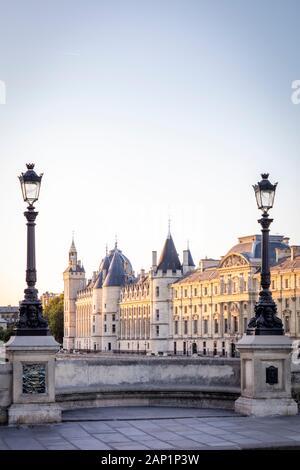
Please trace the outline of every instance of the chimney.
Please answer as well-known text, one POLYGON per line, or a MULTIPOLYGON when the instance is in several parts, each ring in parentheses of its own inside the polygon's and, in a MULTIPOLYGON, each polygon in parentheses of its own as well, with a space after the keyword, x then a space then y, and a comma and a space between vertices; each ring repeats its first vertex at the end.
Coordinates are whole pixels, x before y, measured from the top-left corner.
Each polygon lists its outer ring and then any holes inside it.
POLYGON ((152 267, 154 270, 157 266, 157 253, 156 251, 152 251, 152 267))
POLYGON ((276 259, 276 263, 278 263, 281 259, 285 258, 289 255, 290 251, 290 247, 287 245, 286 249, 280 248, 275 248, 276 259))
POLYGON ((291 249, 291 260, 292 262, 295 258, 295 257, 300 255, 300 246, 294 245, 290 247, 291 249))
POLYGON ((183 266, 182 264, 183 270, 183 274, 186 274, 189 270, 189 265, 188 260, 189 250, 183 250, 183 266))
POLYGON ((145 276, 145 271, 142 267, 140 274, 141 279, 143 279, 145 276))

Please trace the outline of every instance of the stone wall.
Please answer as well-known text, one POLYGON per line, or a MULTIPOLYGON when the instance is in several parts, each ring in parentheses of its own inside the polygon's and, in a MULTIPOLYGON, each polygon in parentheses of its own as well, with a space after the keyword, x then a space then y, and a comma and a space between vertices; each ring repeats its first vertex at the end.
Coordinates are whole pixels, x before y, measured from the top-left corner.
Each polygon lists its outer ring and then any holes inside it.
POLYGON ((240 359, 211 358, 141 357, 130 358, 122 356, 114 357, 104 356, 96 358, 74 358, 58 359, 56 367, 56 387, 57 399, 65 409, 82 406, 153 405, 157 404, 225 408, 232 408, 234 400, 239 396, 240 386, 240 359))
POLYGON ((299 408, 300 404, 300 362, 299 360, 297 361, 292 361, 291 369, 292 371, 292 394, 293 398, 297 401, 298 405, 299 408))
MULTIPOLYGON (((233 409, 235 401, 240 394, 240 360, 228 358, 206 358, 194 357, 190 358, 168 357, 139 357, 109 356, 77 358, 69 357, 58 357, 56 363, 56 398, 63 410, 80 407, 107 406, 116 406, 157 405, 233 409)), ((11 402, 12 388, 12 365, 8 363, 0 363, 0 423, 5 423, 7 419, 7 409, 11 402)), ((300 404, 300 364, 292 364, 292 388, 294 397, 300 404)))
POLYGON ((11 403, 12 395, 12 364, 6 363, 0 363, 0 424, 4 424, 7 420, 7 409, 11 403))

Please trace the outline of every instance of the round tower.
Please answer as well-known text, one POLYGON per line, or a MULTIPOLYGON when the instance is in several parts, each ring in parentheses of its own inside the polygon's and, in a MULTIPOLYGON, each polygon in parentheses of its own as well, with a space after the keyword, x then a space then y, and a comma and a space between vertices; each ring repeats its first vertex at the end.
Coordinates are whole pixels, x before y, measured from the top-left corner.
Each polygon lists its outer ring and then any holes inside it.
POLYGON ((164 245, 158 264, 156 266, 156 256, 154 251, 153 256, 153 264, 151 273, 150 288, 150 301, 151 305, 150 310, 151 314, 150 321, 150 336, 153 354, 165 354, 171 351, 170 339, 171 337, 172 313, 172 290, 170 286, 174 281, 182 276, 182 268, 170 231, 164 245))

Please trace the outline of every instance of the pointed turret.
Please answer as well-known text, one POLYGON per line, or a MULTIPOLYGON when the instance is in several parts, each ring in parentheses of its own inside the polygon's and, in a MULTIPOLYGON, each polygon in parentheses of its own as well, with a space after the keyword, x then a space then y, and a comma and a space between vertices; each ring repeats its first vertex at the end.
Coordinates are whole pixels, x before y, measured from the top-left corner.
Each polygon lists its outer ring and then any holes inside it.
POLYGON ((192 257, 190 250, 188 250, 188 266, 193 267, 195 267, 195 264, 192 257))
POLYGON ((99 271, 95 282, 94 288, 98 289, 103 287, 103 283, 107 275, 110 265, 110 259, 108 255, 107 254, 107 248, 106 250, 106 255, 102 260, 99 267, 99 271))
POLYGON ((123 286, 125 284, 125 280, 126 278, 123 264, 122 259, 118 250, 116 249, 114 253, 113 257, 111 261, 107 276, 103 285, 105 287, 119 286, 123 286))
POLYGON ((69 266, 74 270, 76 270, 77 262, 77 252, 74 241, 74 234, 72 237, 72 242, 69 251, 69 266))
POLYGON ((183 251, 183 266, 182 264, 183 274, 185 274, 191 271, 195 268, 195 266, 189 247, 189 243, 187 246, 187 249, 183 251))
POLYGON ((167 270, 171 270, 172 272, 176 272, 177 270, 181 270, 181 265, 171 234, 169 229, 169 231, 168 236, 164 245, 164 247, 162 252, 158 263, 157 270, 162 270, 163 272, 167 272, 167 270))

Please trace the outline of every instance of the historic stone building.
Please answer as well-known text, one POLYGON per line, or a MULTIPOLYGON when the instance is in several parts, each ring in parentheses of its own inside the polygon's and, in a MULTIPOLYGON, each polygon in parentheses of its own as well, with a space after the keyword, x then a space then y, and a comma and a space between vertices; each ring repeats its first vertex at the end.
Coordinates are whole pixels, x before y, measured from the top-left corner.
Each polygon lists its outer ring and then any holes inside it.
MULTIPOLYGON (((254 304, 258 297, 260 279, 261 235, 240 237, 238 243, 220 260, 202 259, 196 269, 189 249, 184 250, 181 263, 170 232, 157 262, 157 252, 152 252, 152 267, 147 273, 143 270, 135 277, 130 261, 116 245, 102 260, 98 271, 93 273, 92 279, 86 280, 84 268, 77 259, 77 253, 73 240, 69 253, 69 265, 64 273, 65 299, 65 326, 64 349, 71 350, 113 351, 121 353, 176 354, 188 355, 192 354, 234 356, 236 343, 246 329, 248 322, 254 311, 254 304)), ((278 314, 283 320, 286 332, 296 340, 300 335, 300 246, 289 246, 288 239, 278 235, 270 237, 271 286, 278 309, 278 314)))

